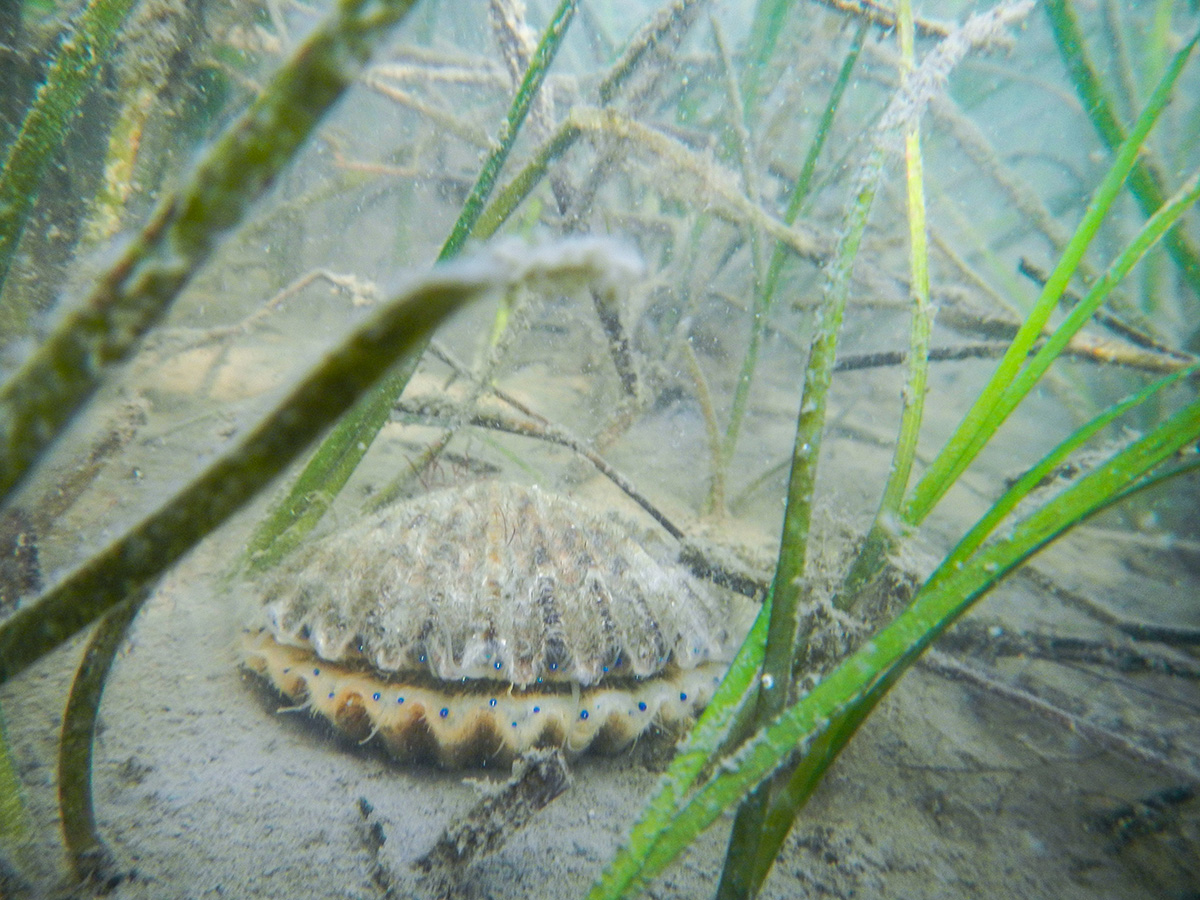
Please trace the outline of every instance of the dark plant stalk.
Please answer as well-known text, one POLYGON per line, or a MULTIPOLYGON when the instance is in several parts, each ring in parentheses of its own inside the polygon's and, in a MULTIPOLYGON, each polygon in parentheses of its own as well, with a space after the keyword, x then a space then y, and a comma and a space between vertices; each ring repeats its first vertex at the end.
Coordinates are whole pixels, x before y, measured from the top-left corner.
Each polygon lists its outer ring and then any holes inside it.
POLYGON ((148 587, 159 574, 240 507, 289 464, 335 418, 344 412, 398 358, 414 352, 447 315, 495 286, 498 272, 447 274, 429 278, 379 311, 299 382, 284 400, 237 444, 161 508, 105 550, 96 555, 34 603, 17 612, 0 626, 0 683, 6 681, 123 600, 148 587))
MULTIPOLYGON (((250 539, 248 562, 254 571, 269 568, 298 545, 317 523, 351 476, 391 414, 391 410, 406 387, 425 345, 406 364, 392 372, 357 403, 351 413, 338 422, 327 439, 319 446, 284 499, 274 507, 250 539)), ((509 109, 498 138, 438 256, 439 263, 460 254, 474 228, 524 122, 573 17, 578 0, 563 0, 547 27, 509 109)))
MULTIPOLYGON (((883 32, 890 32, 895 30, 897 26, 896 14, 890 4, 885 4, 876 0, 816 0, 817 3, 839 13, 856 16, 859 20, 875 26, 883 32)), ((943 22, 917 18, 915 22, 917 34, 921 37, 940 39, 947 37, 952 31, 951 27, 943 22)))
POLYGON ((334 12, 294 53, 251 107, 217 140, 181 191, 164 200, 114 266, 99 280, 87 300, 68 314, 18 371, 0 389, 0 500, 7 496, 50 442, 56 437, 102 382, 107 366, 128 356, 142 335, 157 322, 226 232, 233 228, 300 147, 322 117, 354 79, 376 42, 410 9, 415 0, 340 0, 334 12))
POLYGON ((64 714, 58 753, 58 791, 60 816, 68 858, 76 879, 103 882, 112 877, 111 858, 96 829, 92 793, 92 759, 95 730, 102 694, 113 659, 123 642, 127 630, 144 602, 148 592, 144 589, 111 609, 98 623, 76 672, 64 714))

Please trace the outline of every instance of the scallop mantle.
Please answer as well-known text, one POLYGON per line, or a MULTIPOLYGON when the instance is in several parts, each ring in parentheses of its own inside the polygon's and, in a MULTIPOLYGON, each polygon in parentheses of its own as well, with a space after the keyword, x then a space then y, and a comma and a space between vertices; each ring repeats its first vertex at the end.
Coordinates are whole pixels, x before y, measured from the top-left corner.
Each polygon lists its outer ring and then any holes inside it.
POLYGON ((634 538, 634 527, 542 490, 495 482, 435 492, 384 510, 301 551, 256 585, 256 614, 243 636, 243 663, 300 708, 306 708, 355 741, 378 739, 399 761, 430 761, 445 767, 507 765, 515 755, 533 747, 560 746, 573 755, 588 750, 619 753, 654 725, 676 732, 709 702, 754 613, 749 604, 698 580, 679 565, 655 560, 634 538))

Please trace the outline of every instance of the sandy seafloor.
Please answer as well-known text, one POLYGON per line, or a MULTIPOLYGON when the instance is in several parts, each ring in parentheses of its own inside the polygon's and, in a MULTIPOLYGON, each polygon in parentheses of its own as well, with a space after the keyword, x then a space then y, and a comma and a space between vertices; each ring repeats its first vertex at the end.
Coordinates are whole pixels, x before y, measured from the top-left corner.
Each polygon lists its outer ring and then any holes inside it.
MULTIPOLYGON (((371 751, 345 746, 297 714, 274 714, 274 702, 237 670, 233 648, 238 626, 211 573, 239 536, 227 529, 169 574, 140 617, 106 687, 94 771, 99 828, 128 877, 110 895, 117 898, 365 898, 380 896, 360 821, 359 798, 367 798, 387 837, 380 859, 394 874, 395 897, 434 897, 409 867, 448 822, 471 806, 478 792, 464 774, 401 768, 371 751)), ((918 669, 889 698, 840 760, 794 831, 769 883, 767 897, 1184 897, 1198 872, 1196 802, 1170 808, 1156 831, 1122 842, 1099 823, 1117 807, 1178 784, 1178 779, 1101 747, 1007 703, 918 669)), ((573 786, 498 851, 463 871, 460 897, 579 898, 606 863, 655 784, 656 775, 627 757, 579 760, 573 767, 573 786)), ((37 821, 37 844, 21 855, 35 873, 29 896, 55 895, 63 882, 53 809, 55 737, 76 648, 51 657, 5 688, 2 697, 16 759, 37 821)), ((1109 673, 1105 679, 1134 685, 1107 691, 1101 718, 1136 742, 1196 755, 1195 683, 1109 673)), ((1182 616, 1199 586, 1195 574, 1178 568, 1158 585, 1115 561, 1103 534, 1055 550, 1115 595, 1136 586, 1147 604, 1177 603, 1182 616)), ((649 887, 648 896, 678 898, 711 896, 728 829, 723 818, 688 855, 649 887)), ((1017 682, 1051 684, 1050 696, 1070 707, 1068 692, 1091 689, 1073 674, 1045 676, 1047 665, 1025 660, 1009 667, 1017 682)), ((1033 613, 1045 598, 1023 597, 1019 582, 994 604, 1015 603, 1033 613)))

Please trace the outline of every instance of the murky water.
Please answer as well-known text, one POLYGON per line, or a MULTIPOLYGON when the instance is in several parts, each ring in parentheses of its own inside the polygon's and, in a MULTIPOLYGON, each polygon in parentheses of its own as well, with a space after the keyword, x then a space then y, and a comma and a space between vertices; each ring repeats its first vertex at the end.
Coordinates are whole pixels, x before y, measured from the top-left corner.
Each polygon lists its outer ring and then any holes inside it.
MULTIPOLYGON (((318 535, 356 521, 379 500, 489 479, 535 485, 634 521, 657 554, 679 551, 672 530, 748 582, 768 583, 775 566, 806 362, 856 189, 881 160, 882 174, 850 282, 821 451, 808 575, 814 599, 838 582, 875 513, 892 463, 910 346, 910 242, 901 132, 877 130, 898 89, 896 32, 868 23, 856 58, 857 4, 581 3, 522 126, 466 256, 494 232, 536 244, 575 234, 609 235, 644 265, 610 296, 592 287, 490 294, 443 326, 369 450, 318 525, 318 535), (818 153, 813 142, 850 61, 818 153), (503 218, 495 213, 526 182, 533 187, 503 218)), ((796 822, 763 896, 1186 897, 1200 876, 1200 743, 1195 640, 1200 570, 1194 474, 1141 494, 1079 528, 993 591, 873 713, 796 822)), ((442 252, 552 11, 550 3, 419 3, 127 361, 111 367, 94 399, 7 502, 0 616, 12 616, 164 503, 253 429, 310 368, 442 252)), ((250 596, 237 575, 248 545, 291 481, 277 482, 162 577, 122 643, 105 686, 92 762, 97 831, 111 855, 114 897, 307 896, 583 897, 635 820, 669 755, 662 746, 573 764, 573 786, 493 852, 439 883, 411 868, 444 828, 466 816, 480 793, 463 774, 402 765, 332 734, 240 673, 235 646, 250 596)), ((920 104, 932 302, 938 311, 916 470, 918 477, 965 414, 1041 289, 1029 272, 1053 268, 1112 160, 1068 78, 1046 9, 1015 18, 948 68, 920 104)), ((6 378, 89 291, 146 220, 329 11, 290 4, 198 8, 156 0, 136 5, 44 173, 0 293, 6 378)), ((1107 405, 1192 360, 1199 295, 1185 263, 1200 225, 1191 209, 1174 244, 1155 247, 1107 304, 1111 327, 1090 324, 898 554, 898 569, 917 584, 1017 475, 1107 405)), ((0 841, 4 895, 53 896, 72 884, 58 826, 56 757, 65 700, 86 638, 79 636, 0 687, 0 703, 26 822, 0 841)), ((1087 47, 1127 128, 1171 57, 1198 28, 1194 10, 1104 2, 1075 8, 1087 47)), ((4 142, 11 143, 75 8, 27 2, 3 39, 4 142)), ((1190 61, 1143 157, 1168 197, 1196 169, 1199 69, 1190 61)), ((712 895, 731 826, 724 816, 651 887, 653 897, 712 895)), ((1195 387, 1170 390, 1102 434, 1046 491, 1067 487, 1104 455, 1165 419, 1195 387)), ((1074 286, 1085 289, 1142 227, 1145 201, 1125 192, 1101 227, 1074 286)), ((917 63, 947 50, 977 5, 946 3, 918 8, 917 63)), ((887 621, 886 608, 835 629, 850 643, 887 621)))

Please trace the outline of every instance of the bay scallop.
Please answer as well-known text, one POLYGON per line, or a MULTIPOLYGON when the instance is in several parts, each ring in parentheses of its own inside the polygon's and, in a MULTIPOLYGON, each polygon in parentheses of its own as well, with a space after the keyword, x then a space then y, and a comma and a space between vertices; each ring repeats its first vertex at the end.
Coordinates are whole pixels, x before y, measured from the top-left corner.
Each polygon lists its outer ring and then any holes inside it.
POLYGON ((291 700, 357 741, 379 740, 397 760, 434 762, 444 767, 504 765, 528 748, 559 745, 569 753, 621 751, 654 726, 678 731, 706 705, 746 630, 753 612, 748 602, 717 590, 673 562, 656 559, 636 539, 637 529, 625 521, 536 488, 489 482, 437 491, 381 511, 302 550, 255 585, 255 613, 243 636, 243 663, 291 700))

